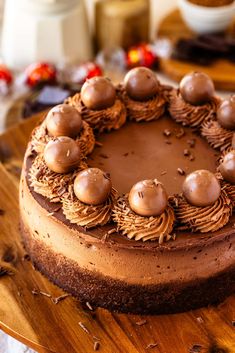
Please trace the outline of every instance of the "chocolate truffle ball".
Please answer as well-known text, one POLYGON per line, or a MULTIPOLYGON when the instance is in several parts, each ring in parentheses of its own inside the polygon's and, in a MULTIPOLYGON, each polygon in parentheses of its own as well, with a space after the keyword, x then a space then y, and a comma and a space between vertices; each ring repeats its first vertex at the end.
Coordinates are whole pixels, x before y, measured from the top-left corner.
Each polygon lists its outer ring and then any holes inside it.
POLYGON ((82 202, 89 205, 98 205, 104 203, 108 198, 111 192, 112 184, 109 175, 105 173, 101 170, 97 168, 88 168, 88 169, 81 171, 77 176, 74 182, 74 191, 77 198, 82 202))
POLYGON ((63 136, 76 137, 79 133, 81 129, 82 125, 82 119, 80 113, 73 107, 66 104, 62 104, 56 106, 49 111, 46 120, 46 125, 49 135, 54 137, 63 136))
POLYGON ((127 73, 124 79, 124 87, 128 95, 133 99, 138 101, 147 100, 151 98, 156 95, 159 90, 159 84, 156 76, 154 72, 151 70, 147 68, 143 67, 139 67, 131 70, 127 73))
POLYGON ((217 119, 220 125, 225 128, 227 129, 234 130, 235 128, 235 94, 228 99, 225 99, 220 105, 217 111, 217 119))
POLYGON ((116 97, 116 92, 114 87, 110 80, 106 78, 102 77, 95 77, 86 81, 82 87, 81 92, 81 99, 85 106, 90 109, 93 110, 100 110, 105 109, 114 105, 116 97))
POLYGON ((211 100, 215 93, 215 90, 213 82, 207 74, 200 72, 193 72, 189 74, 185 76, 184 76, 180 83, 179 89, 182 96, 185 101, 193 105, 201 105, 211 100))
POLYGON ((222 163, 220 164, 219 169, 222 175, 225 180, 232 184, 235 184, 235 151, 231 151, 225 155, 222 163))
POLYGON ((212 205, 215 201, 219 198, 221 190, 220 185, 214 174, 207 170, 198 170, 193 172, 187 176, 183 184, 183 194, 186 199, 191 205, 201 207, 212 205))
POLYGON ((48 142, 44 150, 44 158, 45 162, 49 169, 57 173, 67 173, 75 169, 79 165, 81 156, 80 149, 78 143, 69 137, 62 136, 48 142))
POLYGON ((153 180, 147 180, 141 181, 135 184, 130 191, 128 201, 129 199, 129 204, 131 209, 137 214, 141 216, 157 216, 163 213, 167 206, 168 199, 167 194, 164 188, 161 183, 155 179, 153 180))

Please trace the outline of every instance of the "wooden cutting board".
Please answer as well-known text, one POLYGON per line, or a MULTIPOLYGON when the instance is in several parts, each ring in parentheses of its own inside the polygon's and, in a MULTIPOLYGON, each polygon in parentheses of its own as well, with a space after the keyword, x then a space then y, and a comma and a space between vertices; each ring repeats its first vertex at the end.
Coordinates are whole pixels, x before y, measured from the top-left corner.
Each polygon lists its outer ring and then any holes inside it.
MULTIPOLYGON (((160 67, 161 71, 165 73, 168 77, 175 80, 179 82, 184 75, 192 71, 202 71, 208 74, 213 80, 217 89, 222 90, 235 91, 235 63, 225 60, 219 60, 209 66, 203 66, 195 64, 188 62, 168 58, 166 59, 161 59, 160 63, 160 67)), ((173 45, 181 38, 191 37, 195 35, 191 30, 187 27, 182 18, 179 10, 175 10, 164 18, 159 27, 157 37, 169 39, 173 45)), ((229 32, 235 34, 235 20, 229 29, 229 32)))
POLYGON ((65 298, 56 305, 52 300, 64 294, 61 290, 52 284, 38 272, 33 269, 31 262, 24 258, 25 253, 21 243, 18 227, 19 218, 18 211, 18 186, 21 166, 24 153, 30 132, 40 118, 40 114, 11 129, 0 137, 0 167, 0 267, 9 269, 13 274, 0 277, 0 328, 17 339, 25 343, 39 352, 74 353, 89 353, 94 352, 94 341, 99 342, 99 352, 106 353, 144 353, 148 352, 159 353, 235 353, 235 329, 233 322, 235 318, 235 296, 230 297, 223 303, 217 307, 210 307, 182 314, 161 316, 147 316, 116 314, 99 308, 94 312, 88 308, 82 308, 78 301, 70 297, 65 298), (40 290, 43 294, 37 294, 40 290))

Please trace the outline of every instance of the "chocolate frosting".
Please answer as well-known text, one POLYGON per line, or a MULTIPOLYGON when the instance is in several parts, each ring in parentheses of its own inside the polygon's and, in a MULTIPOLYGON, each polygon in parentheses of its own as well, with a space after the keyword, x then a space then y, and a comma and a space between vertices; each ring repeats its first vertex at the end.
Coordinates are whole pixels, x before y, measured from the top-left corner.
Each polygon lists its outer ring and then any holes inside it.
POLYGON ((221 185, 221 187, 226 193, 230 199, 232 204, 233 210, 234 212, 235 206, 235 185, 233 185, 224 180, 224 179, 220 172, 218 171, 216 174, 216 176, 219 181, 221 185))
POLYGON ((219 149, 223 151, 229 147, 231 146, 232 139, 233 135, 233 132, 224 128, 220 125, 218 121, 214 120, 211 120, 204 122, 201 129, 201 135, 205 137, 210 145, 214 148, 219 149))
POLYGON ((62 198, 62 207, 63 213, 68 220, 72 223, 87 228, 91 228, 104 225, 108 223, 111 219, 111 215, 113 207, 116 201, 117 196, 117 192, 113 187, 111 192, 106 202, 102 204, 94 206, 85 204, 78 200, 75 195, 71 188, 69 192, 66 196, 62 198))
MULTIPOLYGON (((89 124, 84 121, 82 123, 82 127, 79 134, 76 138, 76 140, 78 143, 82 154, 85 156, 89 154, 93 151, 95 144, 95 139, 93 131, 89 124)), ((48 134, 46 126, 46 122, 44 121, 41 125, 35 128, 33 132, 32 137, 31 143, 33 151, 37 153, 43 153, 46 144, 54 138, 48 134)))
POLYGON ((217 97, 213 97, 210 102, 204 104, 199 106, 195 106, 190 104, 185 101, 180 93, 178 89, 173 89, 169 94, 169 111, 172 118, 178 122, 182 123, 184 126, 199 127, 206 121, 215 117, 217 108, 219 101, 217 97))
POLYGON ((100 133, 104 131, 109 131, 113 129, 119 129, 126 121, 126 109, 124 105, 119 98, 116 99, 114 105, 108 108, 101 110, 92 110, 88 108, 83 104, 81 100, 80 93, 78 93, 73 96, 67 99, 66 102, 71 105, 77 108, 81 114, 83 119, 96 131, 100 133))
POLYGON ((174 212, 171 206, 168 205, 163 213, 159 216, 154 216, 146 217, 140 216, 131 210, 128 200, 128 193, 123 197, 119 197, 115 206, 113 210, 113 221, 117 224, 117 228, 122 234, 127 236, 130 239, 140 240, 145 241, 149 240, 154 241, 158 240, 161 245, 165 241, 172 239, 171 232, 172 232, 175 219, 174 212))
POLYGON ((138 122, 144 121, 148 122, 150 121, 159 119, 164 113, 166 108, 166 100, 161 90, 153 97, 145 101, 138 101, 133 99, 129 97, 127 93, 122 86, 119 86, 119 93, 123 100, 127 110, 127 115, 129 119, 138 122))
POLYGON ((200 233, 214 232, 222 227, 227 224, 232 214, 232 205, 231 201, 226 192, 223 189, 219 198, 213 205, 204 207, 199 207, 190 205, 182 195, 178 195, 170 198, 170 202, 175 212, 177 227, 180 230, 186 230, 191 229, 192 232, 202 232, 200 233))
POLYGON ((67 193, 70 186, 73 187, 73 183, 78 171, 85 169, 87 166, 85 162, 81 160, 79 167, 75 171, 64 174, 59 174, 52 171, 47 167, 44 161, 42 154, 39 154, 34 160, 31 167, 29 171, 29 175, 30 185, 33 187, 34 191, 50 199, 51 202, 59 202, 62 196, 67 193))

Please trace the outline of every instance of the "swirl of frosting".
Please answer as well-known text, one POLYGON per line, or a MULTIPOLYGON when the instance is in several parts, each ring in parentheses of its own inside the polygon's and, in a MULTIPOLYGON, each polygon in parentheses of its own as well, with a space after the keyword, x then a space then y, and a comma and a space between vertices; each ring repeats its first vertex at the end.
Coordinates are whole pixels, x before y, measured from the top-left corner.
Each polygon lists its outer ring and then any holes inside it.
POLYGON ((117 192, 113 187, 110 194, 110 195, 105 203, 98 205, 94 206, 85 204, 76 198, 72 188, 69 193, 69 194, 62 198, 62 209, 65 216, 71 223, 88 228, 92 228, 98 226, 98 225, 102 226, 108 223, 111 219, 111 215, 113 207, 116 201, 117 196, 117 192))
MULTIPOLYGON (((79 144, 80 149, 82 154, 85 156, 89 154, 93 151, 95 144, 95 139, 93 131, 89 124, 84 121, 82 123, 82 127, 80 132, 76 139, 76 140, 79 144)), ((35 128, 32 134, 32 141, 31 139, 32 150, 38 153, 43 153, 45 147, 48 142, 54 138, 48 134, 46 127, 46 123, 45 120, 42 124, 35 128)))
POLYGON ((214 148, 219 149, 223 151, 231 146, 233 134, 233 131, 225 129, 215 120, 210 120, 206 122, 205 121, 201 128, 201 135, 205 137, 210 145, 214 148))
POLYGON ((204 122, 215 117, 215 113, 219 102, 218 98, 212 98, 211 101, 205 104, 196 106, 192 105, 189 103, 185 102, 179 91, 180 90, 173 89, 169 94, 169 111, 172 118, 176 121, 181 123, 185 126, 198 127, 204 122))
POLYGON ((100 133, 104 131, 109 131, 113 129, 119 129, 126 121, 126 109, 124 105, 120 99, 116 98, 114 105, 108 108, 100 110, 92 110, 88 108, 83 104, 81 100, 80 93, 76 93, 73 97, 69 97, 65 102, 77 108, 81 114, 83 119, 96 131, 100 133))
POLYGON ((215 174, 221 185, 221 189, 225 191, 230 199, 232 204, 233 210, 235 209, 235 185, 233 185, 224 180, 223 177, 220 172, 218 172, 215 174))
POLYGON ((82 170, 87 168, 87 164, 83 161, 80 162, 79 168, 72 172, 64 174, 55 173, 48 168, 44 161, 43 155, 39 154, 34 160, 29 171, 29 179, 31 187, 33 187, 34 191, 39 194, 48 198, 52 202, 58 202, 62 199, 60 198, 65 195, 72 186, 73 189, 73 183, 78 171, 82 170))
POLYGON ((199 232, 203 233, 210 232, 214 232, 222 227, 227 224, 229 220, 232 213, 232 204, 226 192, 223 189, 220 196, 216 202, 212 206, 199 207, 190 205, 182 195, 178 195, 174 197, 171 197, 170 202, 175 212, 177 225, 177 229, 182 230, 187 230, 189 229, 193 232, 199 232))
POLYGON ((140 240, 145 241, 149 240, 153 241, 158 240, 161 245, 164 241, 164 240, 168 241, 172 238, 171 233, 172 232, 175 219, 174 212, 171 206, 168 205, 165 210, 162 214, 158 216, 144 217, 138 215, 132 211, 129 205, 128 198, 128 194, 123 197, 119 197, 114 207, 112 217, 114 222, 117 223, 117 228, 122 234, 127 236, 130 239, 140 240))
POLYGON ((127 92, 122 88, 120 88, 120 93, 119 93, 126 107, 127 111, 127 115, 131 121, 132 120, 133 120, 137 122, 145 121, 147 122, 158 119, 164 114, 166 105, 166 100, 164 97, 163 93, 161 91, 152 98, 147 100, 148 101, 139 101, 135 100, 128 96, 127 92))

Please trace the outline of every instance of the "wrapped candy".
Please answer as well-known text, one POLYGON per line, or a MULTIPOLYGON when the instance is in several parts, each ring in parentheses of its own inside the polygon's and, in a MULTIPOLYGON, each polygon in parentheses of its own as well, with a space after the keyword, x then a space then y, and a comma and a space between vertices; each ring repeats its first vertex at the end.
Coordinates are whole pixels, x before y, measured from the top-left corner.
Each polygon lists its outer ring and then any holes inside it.
POLYGON ((56 70, 55 66, 51 64, 42 62, 38 62, 40 63, 36 63, 32 64, 26 68, 25 73, 25 80, 27 85, 32 88, 45 83, 52 83, 56 82, 57 71, 56 70))
POLYGON ((154 67, 157 63, 158 59, 152 48, 150 44, 143 44, 145 43, 131 47, 126 53, 127 67, 131 68, 139 66, 144 66, 150 68, 154 67))
POLYGON ((100 66, 93 62, 88 62, 78 66, 74 66, 70 71, 69 76, 69 81, 76 84, 82 84, 88 79, 97 76, 102 76, 102 70, 100 67, 100 66))
POLYGON ((11 72, 5 65, 1 64, 0 65, 0 95, 5 95, 9 93, 10 87, 13 81, 13 77, 11 72))

